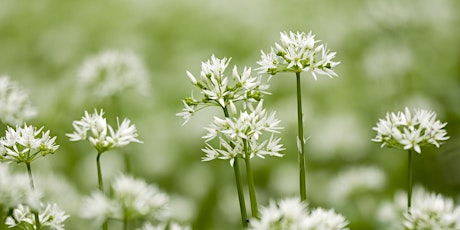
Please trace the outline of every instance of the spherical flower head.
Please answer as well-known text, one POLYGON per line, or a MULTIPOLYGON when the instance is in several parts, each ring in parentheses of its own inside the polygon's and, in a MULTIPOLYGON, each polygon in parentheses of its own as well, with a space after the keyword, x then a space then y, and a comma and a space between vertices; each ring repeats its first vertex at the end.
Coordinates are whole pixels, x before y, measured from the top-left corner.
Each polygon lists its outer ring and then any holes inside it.
POLYGON ((17 125, 27 121, 37 115, 37 111, 35 107, 33 107, 30 101, 28 92, 21 87, 15 82, 10 80, 9 76, 4 75, 0 77, 0 120, 4 123, 10 125, 17 125))
POLYGON ((261 52, 261 60, 257 62, 260 66, 258 69, 261 73, 268 73, 273 75, 279 72, 293 72, 297 73, 304 72, 310 72, 316 80, 318 75, 325 75, 330 77, 337 76, 333 69, 336 66, 341 62, 332 61, 335 56, 335 52, 330 52, 324 44, 316 45, 321 41, 315 40, 315 36, 310 32, 307 34, 303 32, 288 32, 290 33, 280 32, 281 42, 272 47, 269 53, 261 52))
POLYGON ((302 220, 301 227, 298 229, 314 230, 318 229, 331 230, 348 230, 347 226, 348 222, 344 216, 335 212, 334 210, 328 210, 321 208, 316 208, 315 210, 311 211, 310 215, 306 218, 302 220))
POLYGON ((280 120, 275 118, 275 112, 267 113, 263 106, 263 100, 261 100, 255 108, 251 105, 248 106, 249 111, 241 111, 238 117, 222 119, 215 116, 209 127, 205 128, 208 132, 203 138, 208 142, 218 137, 221 149, 216 149, 209 145, 203 150, 206 154, 202 161, 208 161, 216 159, 230 160, 230 164, 233 166, 234 158, 238 156, 245 157, 248 153, 250 158, 257 156, 263 159, 265 155, 281 157, 282 155, 280 152, 285 149, 279 143, 281 138, 275 138, 273 134, 278 132, 283 128, 279 126, 280 120), (261 140, 263 134, 272 134, 268 140, 261 140))
POLYGON ((224 108, 228 108, 232 110, 236 110, 235 103, 240 101, 246 104, 260 101, 262 95, 267 94, 268 85, 262 82, 262 79, 260 75, 253 75, 250 67, 244 67, 241 73, 235 65, 230 76, 225 73, 231 59, 225 57, 220 59, 212 55, 208 61, 202 62, 200 75, 198 78, 188 71, 186 73, 191 82, 199 89, 202 96, 202 99, 196 99, 192 96, 183 100, 184 108, 182 112, 175 114, 178 116, 183 117, 185 121, 184 124, 189 120, 194 113, 202 108, 209 106, 218 106, 224 108))
POLYGON ((50 131, 43 132, 43 127, 38 129, 35 127, 24 123, 22 126, 17 125, 15 129, 8 126, 4 137, 0 138, 0 143, 3 147, 3 155, 0 155, 0 158, 11 162, 24 163, 29 163, 31 162, 40 156, 45 156, 48 154, 53 154, 60 146, 55 144, 56 137, 50 137, 50 131))
POLYGON ((95 108, 95 113, 89 114, 86 110, 83 117, 79 120, 73 122, 74 132, 66 134, 70 139, 72 141, 88 140, 92 146, 96 148, 99 153, 107 151, 111 149, 125 146, 132 142, 143 143, 136 138, 138 136, 136 127, 130 120, 125 118, 120 125, 118 118, 117 119, 117 128, 116 130, 106 122, 102 108, 99 113, 95 108))
MULTIPOLYGON (((40 226, 45 227, 52 230, 64 230, 64 222, 69 216, 63 211, 55 204, 42 204, 38 212, 40 226)), ((33 211, 27 206, 21 204, 12 211, 12 215, 7 217, 5 223, 9 228, 18 227, 22 229, 35 229, 36 225, 36 220, 33 211)))
POLYGON ((135 91, 146 95, 149 91, 149 79, 148 72, 142 60, 134 52, 110 50, 97 54, 86 59, 82 65, 79 72, 79 83, 81 87, 89 91, 100 98, 107 98, 116 95, 118 95, 128 89, 135 89, 135 91))
POLYGON ((421 153, 421 146, 426 146, 433 145, 439 148, 440 145, 449 138, 445 129, 444 128, 447 123, 442 123, 438 120, 436 120, 436 114, 431 111, 420 109, 414 109, 413 113, 406 107, 404 112, 392 113, 387 113, 385 119, 380 119, 376 126, 373 130, 377 131, 377 136, 372 141, 378 142, 382 143, 381 147, 389 147, 400 148, 406 150, 413 150, 418 153, 421 153))

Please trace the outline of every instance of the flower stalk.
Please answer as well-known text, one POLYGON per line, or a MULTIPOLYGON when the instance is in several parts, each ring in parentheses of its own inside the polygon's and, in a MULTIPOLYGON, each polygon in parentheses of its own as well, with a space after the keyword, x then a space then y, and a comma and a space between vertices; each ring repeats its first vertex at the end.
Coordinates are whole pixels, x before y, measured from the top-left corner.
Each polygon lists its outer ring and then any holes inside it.
POLYGON ((251 208, 252 217, 257 219, 259 218, 258 207, 254 182, 253 175, 251 167, 250 158, 251 160, 250 150, 247 145, 247 141, 244 141, 244 146, 245 156, 244 156, 246 168, 247 177, 249 193, 250 198, 251 208))
POLYGON ((304 145, 303 122, 302 98, 301 91, 301 85, 300 72, 296 72, 297 98, 297 107, 298 129, 298 151, 299 173, 299 184, 301 202, 306 200, 306 177, 305 160, 304 145))
POLYGON ((411 207, 412 195, 413 182, 413 178, 412 159, 412 151, 410 150, 408 150, 408 184, 407 203, 407 210, 408 214, 411 214, 411 207))

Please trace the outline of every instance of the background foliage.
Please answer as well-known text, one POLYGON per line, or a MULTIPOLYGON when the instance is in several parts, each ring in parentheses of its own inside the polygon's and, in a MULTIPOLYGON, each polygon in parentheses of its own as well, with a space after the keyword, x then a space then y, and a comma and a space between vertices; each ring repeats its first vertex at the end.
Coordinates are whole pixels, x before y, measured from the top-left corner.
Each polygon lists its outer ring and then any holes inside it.
MULTIPOLYGON (((341 62, 336 71, 340 77, 335 79, 321 78, 315 81, 304 73, 303 88, 306 135, 311 137, 306 146, 307 158, 307 194, 312 206, 319 205, 336 209, 350 220, 352 229, 378 228, 375 211, 381 202, 392 198, 396 190, 406 188, 406 156, 403 151, 383 149, 369 140, 376 135, 371 129, 387 111, 401 111, 405 106, 433 109, 441 120, 449 123, 446 128, 451 139, 439 149, 427 149, 415 157, 415 183, 422 184, 431 191, 441 192, 459 201, 460 179, 460 36, 459 1, 452 0, 302 1, 290 0, 284 1, 262 0, 245 1, 175 0, 168 1, 130 0, 75 1, 43 0, 37 1, 5 0, 0 2, 0 74, 6 74, 29 90, 34 104, 39 108, 39 116, 30 122, 39 127, 43 125, 58 137, 59 150, 55 155, 39 160, 35 167, 44 175, 51 174, 67 184, 64 199, 86 195, 96 187, 95 152, 87 143, 71 143, 64 134, 72 131, 71 121, 79 119, 85 109, 105 108, 109 123, 114 124, 117 116, 130 118, 138 128, 142 145, 133 144, 121 151, 105 153, 102 158, 104 175, 110 179, 119 172, 128 170, 123 163, 123 154, 129 154, 131 161, 131 174, 157 184, 173 196, 173 207, 179 219, 191 223, 195 229, 237 229, 240 223, 237 198, 232 171, 227 162, 201 162, 204 127, 213 115, 209 113, 198 114, 184 127, 180 118, 174 115, 182 109, 181 99, 189 95, 193 87, 186 78, 185 70, 198 75, 201 63, 214 54, 218 57, 232 57, 232 65, 257 67, 261 49, 266 50, 279 40, 279 31, 312 31, 337 54, 336 60, 341 62), (132 50, 142 56, 151 76, 151 93, 147 97, 128 91, 116 100, 102 100, 78 90, 76 86, 78 69, 86 57, 108 49, 132 50), (386 185, 382 190, 357 195, 343 205, 333 203, 328 183, 344 170, 358 166, 374 166, 383 170, 387 177, 386 185)), ((264 205, 271 199, 297 195, 296 116, 294 92, 295 83, 294 76, 279 74, 271 79, 272 95, 265 98, 268 109, 276 110, 283 125, 283 142, 287 149, 283 159, 255 159, 253 168, 260 202, 264 205)), ((81 229, 89 224, 77 217, 78 201, 61 206, 73 215, 67 222, 68 229, 81 229)))

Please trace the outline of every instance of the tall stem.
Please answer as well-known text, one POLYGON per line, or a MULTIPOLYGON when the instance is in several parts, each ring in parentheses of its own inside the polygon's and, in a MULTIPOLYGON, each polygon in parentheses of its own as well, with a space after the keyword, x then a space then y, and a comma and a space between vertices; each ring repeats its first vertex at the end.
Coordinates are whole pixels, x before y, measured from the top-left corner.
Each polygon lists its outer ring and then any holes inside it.
MULTIPOLYGON (((98 180, 98 184, 99 190, 103 193, 104 193, 103 184, 103 180, 101 168, 100 163, 100 158, 103 152, 98 151, 97 159, 96 160, 97 166, 98 180)), ((107 221, 104 221, 102 228, 103 230, 107 230, 108 228, 108 226, 107 221)))
POLYGON ((301 201, 305 201, 306 199, 306 178, 305 161, 304 146, 303 123, 302 100, 301 89, 300 72, 296 72, 297 97, 297 101, 298 133, 297 141, 298 147, 298 153, 299 169, 300 189, 300 193, 301 201))
MULTIPOLYGON (((243 228, 247 228, 248 226, 248 220, 246 207, 242 183, 239 166, 238 158, 236 157, 234 161, 233 167, 236 181, 237 192, 239 201, 241 217, 243 228)), ((225 117, 229 118, 229 113, 227 108, 223 106, 223 112, 224 110, 225 117)))
POLYGON ((412 191, 413 181, 412 177, 413 173, 412 166, 412 152, 410 149, 408 152, 408 187, 407 206, 407 210, 410 215, 411 211, 411 207, 412 191))
POLYGON ((250 161, 250 155, 247 143, 248 142, 244 140, 245 161, 247 177, 249 190, 250 199, 252 216, 255 218, 259 218, 258 210, 258 206, 257 202, 255 189, 252 171, 250 161))
MULTIPOLYGON (((31 166, 30 162, 26 162, 26 164, 29 180, 31 189, 34 190, 35 190, 35 186, 34 185, 32 173, 31 166)), ((33 213, 34 214, 36 230, 40 230, 41 229, 39 215, 37 210, 34 210, 33 213)))

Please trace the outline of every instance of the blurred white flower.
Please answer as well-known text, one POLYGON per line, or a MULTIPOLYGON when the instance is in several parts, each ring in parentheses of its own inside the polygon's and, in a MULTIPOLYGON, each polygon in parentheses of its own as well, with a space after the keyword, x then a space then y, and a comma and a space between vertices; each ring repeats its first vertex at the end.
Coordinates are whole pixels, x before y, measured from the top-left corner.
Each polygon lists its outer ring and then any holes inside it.
POLYGON ((410 110, 406 107, 404 112, 392 113, 387 113, 385 119, 380 119, 376 126, 373 130, 377 131, 377 136, 371 141, 382 142, 381 148, 385 146, 399 148, 406 150, 413 150, 420 154, 421 152, 421 146, 429 145, 433 145, 439 148, 442 143, 449 138, 445 129, 444 128, 447 123, 442 123, 438 120, 436 120, 436 114, 431 111, 420 109, 415 109, 413 115, 410 110))
POLYGON ((217 106, 228 109, 236 113, 235 102, 242 101, 244 104, 256 102, 260 100, 263 94, 267 94, 268 85, 262 82, 261 75, 253 76, 251 68, 244 67, 242 73, 238 72, 237 66, 234 66, 231 78, 224 73, 228 66, 231 59, 226 58, 218 59, 213 54, 207 62, 202 62, 200 76, 198 79, 194 75, 187 71, 186 73, 192 84, 198 87, 203 97, 200 99, 195 99, 194 96, 183 99, 184 108, 182 112, 176 114, 176 115, 184 118, 186 123, 196 111, 208 106, 217 106))
POLYGON ((115 130, 107 123, 102 109, 99 113, 95 110, 94 114, 90 114, 86 111, 81 120, 72 122, 75 132, 66 134, 70 139, 70 141, 79 141, 88 139, 91 145, 95 147, 98 151, 100 153, 107 151, 111 149, 125 146, 132 142, 143 143, 136 138, 138 137, 136 126, 131 124, 130 120, 125 118, 120 125, 118 118, 117 119, 117 129, 115 130), (91 135, 87 135, 89 131, 91 135))
POLYGON ((4 75, 0 77, 0 119, 3 123, 11 125, 17 125, 27 121, 37 115, 37 110, 32 106, 29 98, 29 94, 15 82, 10 80, 9 76, 4 75))
POLYGON ((386 184, 386 177, 383 171, 377 167, 367 166, 362 166, 360 167, 353 167, 340 172, 337 176, 330 181, 328 190, 330 193, 331 203, 340 204, 345 204, 350 201, 354 197, 358 197, 364 193, 374 192, 382 190, 386 184))
POLYGON ((0 207, 6 210, 0 210, 0 212, 16 207, 20 204, 24 204, 37 210, 40 205, 40 200, 42 193, 38 190, 34 190, 30 187, 28 175, 20 173, 11 173, 8 164, 0 164, 0 207))
MULTIPOLYGON (((40 226, 48 229, 57 230, 64 230, 64 222, 69 216, 63 211, 55 204, 42 204, 38 212, 40 226)), ((12 211, 12 215, 7 217, 5 223, 9 228, 18 227, 22 229, 36 229, 36 220, 33 211, 27 206, 21 204, 12 211)))
POLYGON ((161 223, 155 226, 148 222, 145 223, 141 226, 143 227, 136 229, 139 230, 189 230, 193 229, 189 226, 186 226, 178 224, 179 223, 172 222, 167 225, 166 223, 161 223))
POLYGON ((22 126, 17 125, 15 129, 8 126, 4 137, 0 138, 0 145, 3 146, 0 150, 0 159, 3 159, 7 161, 19 163, 29 163, 41 156, 44 156, 48 154, 53 154, 60 146, 55 144, 56 137, 50 137, 50 131, 42 132, 43 127, 37 129, 36 127, 24 125, 22 126))
POLYGON ((387 202, 383 203, 378 212, 378 219, 384 228, 390 230, 409 229, 413 230, 446 229, 460 229, 460 207, 455 205, 452 199, 445 197, 442 195, 428 192, 423 188, 419 186, 415 186, 413 192, 413 203, 409 213, 407 213, 407 196, 405 192, 399 191, 395 194, 393 202, 387 202))
POLYGON ((88 219, 92 219, 96 226, 101 226, 107 219, 115 217, 120 218, 122 217, 118 214, 121 212, 120 207, 117 203, 106 196, 106 195, 99 191, 92 193, 89 197, 84 198, 82 203, 80 215, 83 218, 88 219))
POLYGON ((287 198, 276 203, 271 201, 268 207, 262 207, 260 211, 260 219, 251 219, 248 229, 259 230, 294 230, 298 229, 307 230, 314 230, 318 229, 325 230, 343 230, 347 229, 348 221, 341 215, 332 210, 326 210, 322 208, 317 208, 311 211, 308 208, 307 203, 301 201, 297 198, 287 198))
POLYGON ((280 157, 284 156, 280 152, 284 149, 280 143, 280 138, 274 137, 273 133, 277 133, 282 127, 279 126, 280 120, 275 118, 275 112, 267 113, 263 106, 263 100, 261 100, 255 109, 252 105, 248 106, 250 112, 244 111, 240 112, 239 117, 221 119, 215 116, 212 123, 205 129, 209 132, 203 137, 208 142, 218 137, 220 145, 218 149, 213 148, 209 143, 203 151, 207 154, 202 161, 208 161, 218 159, 230 160, 230 164, 233 166, 234 158, 238 156, 245 157, 248 153, 250 158, 256 156, 263 158, 268 155, 280 157), (264 133, 271 133, 270 139, 261 141, 260 138, 264 133))
POLYGON ((294 72, 298 73, 303 72, 311 72, 314 78, 317 79, 317 74, 324 75, 331 77, 338 75, 332 69, 340 63, 332 60, 335 56, 335 52, 330 52, 325 44, 321 44, 315 47, 316 43, 320 42, 319 40, 315 40, 315 36, 310 31, 307 35, 303 32, 290 33, 282 32, 280 34, 281 44, 275 43, 275 45, 268 54, 261 51, 261 60, 257 62, 260 66, 258 69, 261 73, 268 73, 273 75, 279 72, 294 72))
POLYGON ((86 59, 82 65, 79 72, 79 85, 98 97, 105 98, 119 94, 128 89, 133 89, 137 92, 145 94, 149 93, 149 79, 148 72, 142 60, 134 52, 126 51, 128 52, 109 50, 97 54, 86 59))

